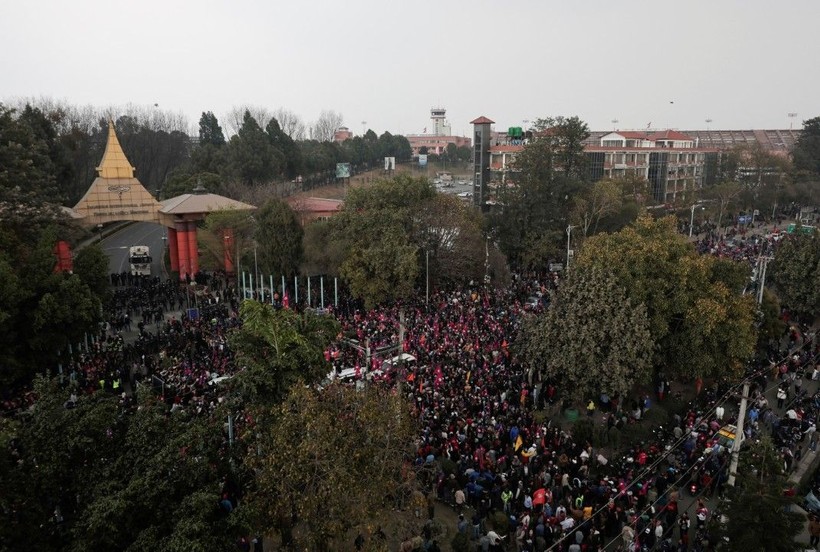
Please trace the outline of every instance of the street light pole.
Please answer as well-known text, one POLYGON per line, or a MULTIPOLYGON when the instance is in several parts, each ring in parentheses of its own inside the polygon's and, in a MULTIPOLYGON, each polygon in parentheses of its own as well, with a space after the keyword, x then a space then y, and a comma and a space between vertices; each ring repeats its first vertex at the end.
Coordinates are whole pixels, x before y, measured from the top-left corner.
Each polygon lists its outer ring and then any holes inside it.
POLYGON ((567 236, 567 250, 566 271, 568 274, 570 266, 570 259, 571 233, 573 226, 569 224, 566 230, 567 236))
POLYGON ((689 238, 691 238, 693 233, 693 225, 694 213, 696 205, 697 204, 693 204, 691 207, 690 221, 689 230, 689 238))

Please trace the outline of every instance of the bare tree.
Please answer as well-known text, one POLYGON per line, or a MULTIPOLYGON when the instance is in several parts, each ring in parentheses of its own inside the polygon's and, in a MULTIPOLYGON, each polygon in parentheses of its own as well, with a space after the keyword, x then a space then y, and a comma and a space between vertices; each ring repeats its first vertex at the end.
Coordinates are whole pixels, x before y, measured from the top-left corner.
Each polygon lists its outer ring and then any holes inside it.
POLYGON ((277 121, 282 131, 292 139, 296 141, 304 140, 306 136, 306 126, 301 117, 294 112, 285 108, 279 108, 273 112, 273 116, 277 121))
POLYGON ((264 129, 272 118, 271 112, 265 107, 246 104, 242 105, 234 106, 229 112, 220 118, 226 133, 226 138, 237 134, 243 123, 244 117, 244 113, 248 111, 260 127, 264 129))
POLYGON ((343 115, 332 110, 323 110, 320 114, 317 120, 310 128, 310 138, 322 142, 328 142, 332 141, 335 133, 343 123, 343 115))

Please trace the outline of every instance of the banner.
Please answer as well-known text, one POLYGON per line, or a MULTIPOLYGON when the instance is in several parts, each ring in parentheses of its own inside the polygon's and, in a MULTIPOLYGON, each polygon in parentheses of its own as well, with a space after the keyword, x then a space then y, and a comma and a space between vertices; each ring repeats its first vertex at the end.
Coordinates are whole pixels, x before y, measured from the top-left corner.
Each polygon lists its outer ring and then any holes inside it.
POLYGON ((419 154, 418 158, 419 164, 419 166, 426 166, 427 164, 428 156, 425 154, 419 154))
POLYGON ((395 170, 395 157, 385 157, 384 160, 384 170, 386 171, 395 170))

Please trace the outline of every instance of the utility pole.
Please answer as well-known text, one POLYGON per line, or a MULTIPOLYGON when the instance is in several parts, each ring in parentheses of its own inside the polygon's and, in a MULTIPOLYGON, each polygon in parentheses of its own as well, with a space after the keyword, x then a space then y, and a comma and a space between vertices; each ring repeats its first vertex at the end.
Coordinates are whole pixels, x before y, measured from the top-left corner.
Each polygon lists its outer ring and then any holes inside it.
POLYGON ((772 261, 772 257, 765 256, 761 256, 758 261, 759 265, 759 277, 760 281, 759 284, 757 300, 758 304, 762 304, 765 282, 767 264, 771 259, 772 261))
POLYGON ((738 464, 741 441, 743 435, 746 410, 749 391, 749 383, 747 379, 744 383, 735 435, 732 450, 732 454, 729 473, 728 484, 733 487, 735 486, 736 473, 738 464))
POLYGON ((404 371, 403 349, 405 326, 405 319, 404 310, 402 307, 399 312, 399 337, 398 350, 399 378, 397 387, 400 396, 404 395, 403 394, 406 377, 404 371))

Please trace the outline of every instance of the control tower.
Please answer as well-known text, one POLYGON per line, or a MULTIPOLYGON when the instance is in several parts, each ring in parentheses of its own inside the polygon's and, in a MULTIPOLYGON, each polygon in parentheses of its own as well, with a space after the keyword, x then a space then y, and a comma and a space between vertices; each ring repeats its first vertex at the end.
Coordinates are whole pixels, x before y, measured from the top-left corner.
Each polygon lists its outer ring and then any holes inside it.
POLYGON ((446 108, 434 107, 431 110, 431 119, 433 123, 433 134, 439 136, 451 136, 451 128, 446 119, 446 108))

